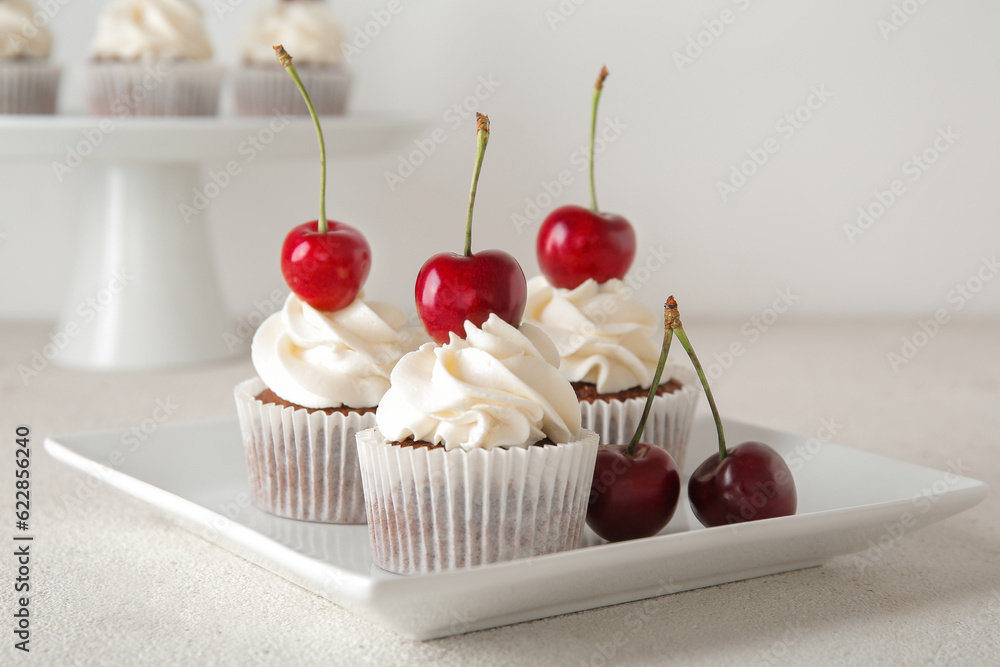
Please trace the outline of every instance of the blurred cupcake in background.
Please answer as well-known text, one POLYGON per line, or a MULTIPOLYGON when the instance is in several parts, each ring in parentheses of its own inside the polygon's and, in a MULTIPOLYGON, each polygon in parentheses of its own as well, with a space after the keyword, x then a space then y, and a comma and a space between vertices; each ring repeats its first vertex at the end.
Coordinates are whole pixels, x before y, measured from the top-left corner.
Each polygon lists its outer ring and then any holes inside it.
POLYGON ((275 58, 273 46, 281 43, 294 56, 296 69, 309 92, 317 113, 321 115, 344 114, 351 77, 342 63, 341 43, 342 35, 340 27, 324 0, 287 0, 269 5, 259 10, 252 19, 240 43, 241 66, 235 74, 235 91, 236 113, 245 116, 266 116, 278 112, 291 115, 308 115, 307 107, 292 81, 275 58))
POLYGON ((34 19, 35 9, 28 0, 0 0, 0 114, 51 114, 55 112, 61 68, 50 63, 51 37, 47 27, 36 25, 34 19))
POLYGON ((86 85, 88 110, 94 115, 133 116, 203 116, 216 114, 224 69, 212 62, 212 49, 203 25, 203 12, 189 0, 110 0, 99 18, 96 33, 92 44, 93 60, 88 69, 86 85))

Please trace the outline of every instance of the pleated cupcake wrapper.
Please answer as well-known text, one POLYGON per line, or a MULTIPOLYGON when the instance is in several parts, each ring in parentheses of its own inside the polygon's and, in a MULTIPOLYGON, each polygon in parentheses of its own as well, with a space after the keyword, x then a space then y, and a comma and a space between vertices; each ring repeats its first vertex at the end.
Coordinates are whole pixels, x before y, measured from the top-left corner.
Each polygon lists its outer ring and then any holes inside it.
POLYGON ((61 72, 61 68, 45 62, 23 61, 0 61, 0 114, 53 114, 55 111, 61 72))
POLYGON ((267 387, 258 377, 236 385, 235 396, 248 467, 251 500, 259 509, 287 518, 326 523, 365 524, 364 498, 355 437, 356 432, 375 426, 375 413, 327 414, 317 410, 297 409, 262 402, 254 397, 267 387))
MULTIPOLYGON (((683 384, 682 388, 670 394, 656 395, 641 440, 662 447, 670 454, 679 468, 683 468, 695 412, 700 394, 700 382, 695 370, 682 366, 668 366, 663 373, 683 384)), ((601 444, 624 444, 630 441, 641 419, 646 397, 622 400, 579 401, 582 426, 599 434, 601 444)))
MULTIPOLYGON (((275 67, 245 66, 235 72, 234 83, 236 114, 245 116, 267 116, 276 114, 308 116, 308 108, 287 72, 276 63, 275 67)), ((339 115, 345 112, 351 78, 348 72, 340 66, 315 66, 304 65, 295 67, 309 94, 318 115, 339 115)))
POLYGON ((111 62, 91 63, 86 70, 86 89, 88 109, 92 115, 120 117, 131 116, 211 116, 217 114, 220 89, 225 71, 223 67, 207 63, 156 61, 131 63, 111 62))
POLYGON ((584 429, 576 442, 554 445, 450 451, 389 444, 376 429, 359 432, 357 437, 373 558, 378 567, 401 574, 430 573, 535 556, 578 548, 581 543, 597 451, 597 435, 584 429))

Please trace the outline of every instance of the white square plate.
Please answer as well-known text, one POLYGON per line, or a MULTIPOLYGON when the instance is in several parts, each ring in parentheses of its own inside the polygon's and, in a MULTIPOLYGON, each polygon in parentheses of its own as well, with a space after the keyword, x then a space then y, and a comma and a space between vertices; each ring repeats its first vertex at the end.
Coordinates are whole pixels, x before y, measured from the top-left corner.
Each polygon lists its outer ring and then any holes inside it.
MULTIPOLYGON (((49 454, 167 512, 191 531, 383 627, 410 638, 429 639, 823 564, 834 556, 881 547, 918 528, 967 509, 987 497, 986 483, 837 445, 736 422, 724 423, 729 443, 758 439, 776 448, 791 464, 799 496, 798 515, 707 529, 693 520, 683 491, 679 511, 663 534, 650 538, 606 545, 591 534, 585 547, 562 553, 446 573, 405 577, 387 573, 372 565, 366 527, 316 524, 279 518, 257 510, 250 504, 245 459, 236 418, 163 426, 135 452, 121 453, 120 431, 67 435, 45 440, 49 454)), ((715 432, 712 418, 699 414, 692 433, 692 468, 715 446, 715 432)))

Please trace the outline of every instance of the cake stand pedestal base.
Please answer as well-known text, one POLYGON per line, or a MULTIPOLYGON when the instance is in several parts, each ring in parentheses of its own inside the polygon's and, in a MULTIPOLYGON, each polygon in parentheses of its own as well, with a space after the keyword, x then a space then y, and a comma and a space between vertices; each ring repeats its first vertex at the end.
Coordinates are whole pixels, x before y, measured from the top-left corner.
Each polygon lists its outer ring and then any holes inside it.
POLYGON ((74 276, 54 336, 65 344, 54 361, 65 366, 88 368, 140 369, 208 361, 233 355, 223 336, 233 330, 234 320, 229 316, 216 281, 204 216, 183 216, 180 205, 192 206, 193 192, 202 185, 197 164, 115 163, 100 166, 106 174, 103 212, 87 216, 80 234, 74 276))

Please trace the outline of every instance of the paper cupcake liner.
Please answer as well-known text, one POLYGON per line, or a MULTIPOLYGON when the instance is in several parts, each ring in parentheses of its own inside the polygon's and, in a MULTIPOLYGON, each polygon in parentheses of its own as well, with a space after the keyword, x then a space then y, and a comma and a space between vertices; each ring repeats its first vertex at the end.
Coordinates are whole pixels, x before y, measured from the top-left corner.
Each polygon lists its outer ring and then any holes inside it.
POLYGON ((287 518, 326 523, 365 524, 365 506, 355 436, 357 432, 375 426, 375 413, 326 414, 318 410, 296 409, 262 401, 254 398, 267 387, 258 377, 241 383, 235 388, 236 403, 245 449, 252 501, 259 509, 287 518))
POLYGON ((223 67, 207 63, 156 61, 131 63, 115 62, 100 62, 90 64, 86 71, 87 106, 90 114, 115 117, 136 116, 211 116, 217 114, 220 89, 225 71, 223 67))
MULTIPOLYGON (((256 66, 245 66, 235 72, 234 85, 236 113, 245 116, 266 116, 278 113, 289 115, 308 116, 308 108, 285 69, 276 64, 274 67, 256 66)), ((345 113, 351 78, 347 70, 338 65, 326 66, 301 65, 296 68, 318 115, 339 115, 345 113)))
POLYGON ((55 111, 61 72, 61 68, 46 62, 25 60, 26 61, 0 61, 0 114, 53 114, 55 111))
MULTIPOLYGON (((682 384, 682 388, 670 394, 656 395, 642 437, 642 441, 662 447, 671 455, 680 470, 683 466, 700 392, 700 382, 695 370, 682 366, 667 366, 664 372, 682 384)), ((580 401, 581 419, 582 426, 599 434, 601 444, 624 444, 630 441, 641 419, 646 397, 623 400, 580 401)))
POLYGON ((576 442, 554 445, 450 451, 390 444, 375 428, 357 434, 373 560, 380 568, 401 574, 431 573, 575 549, 581 544, 597 449, 597 435, 584 429, 576 442))

